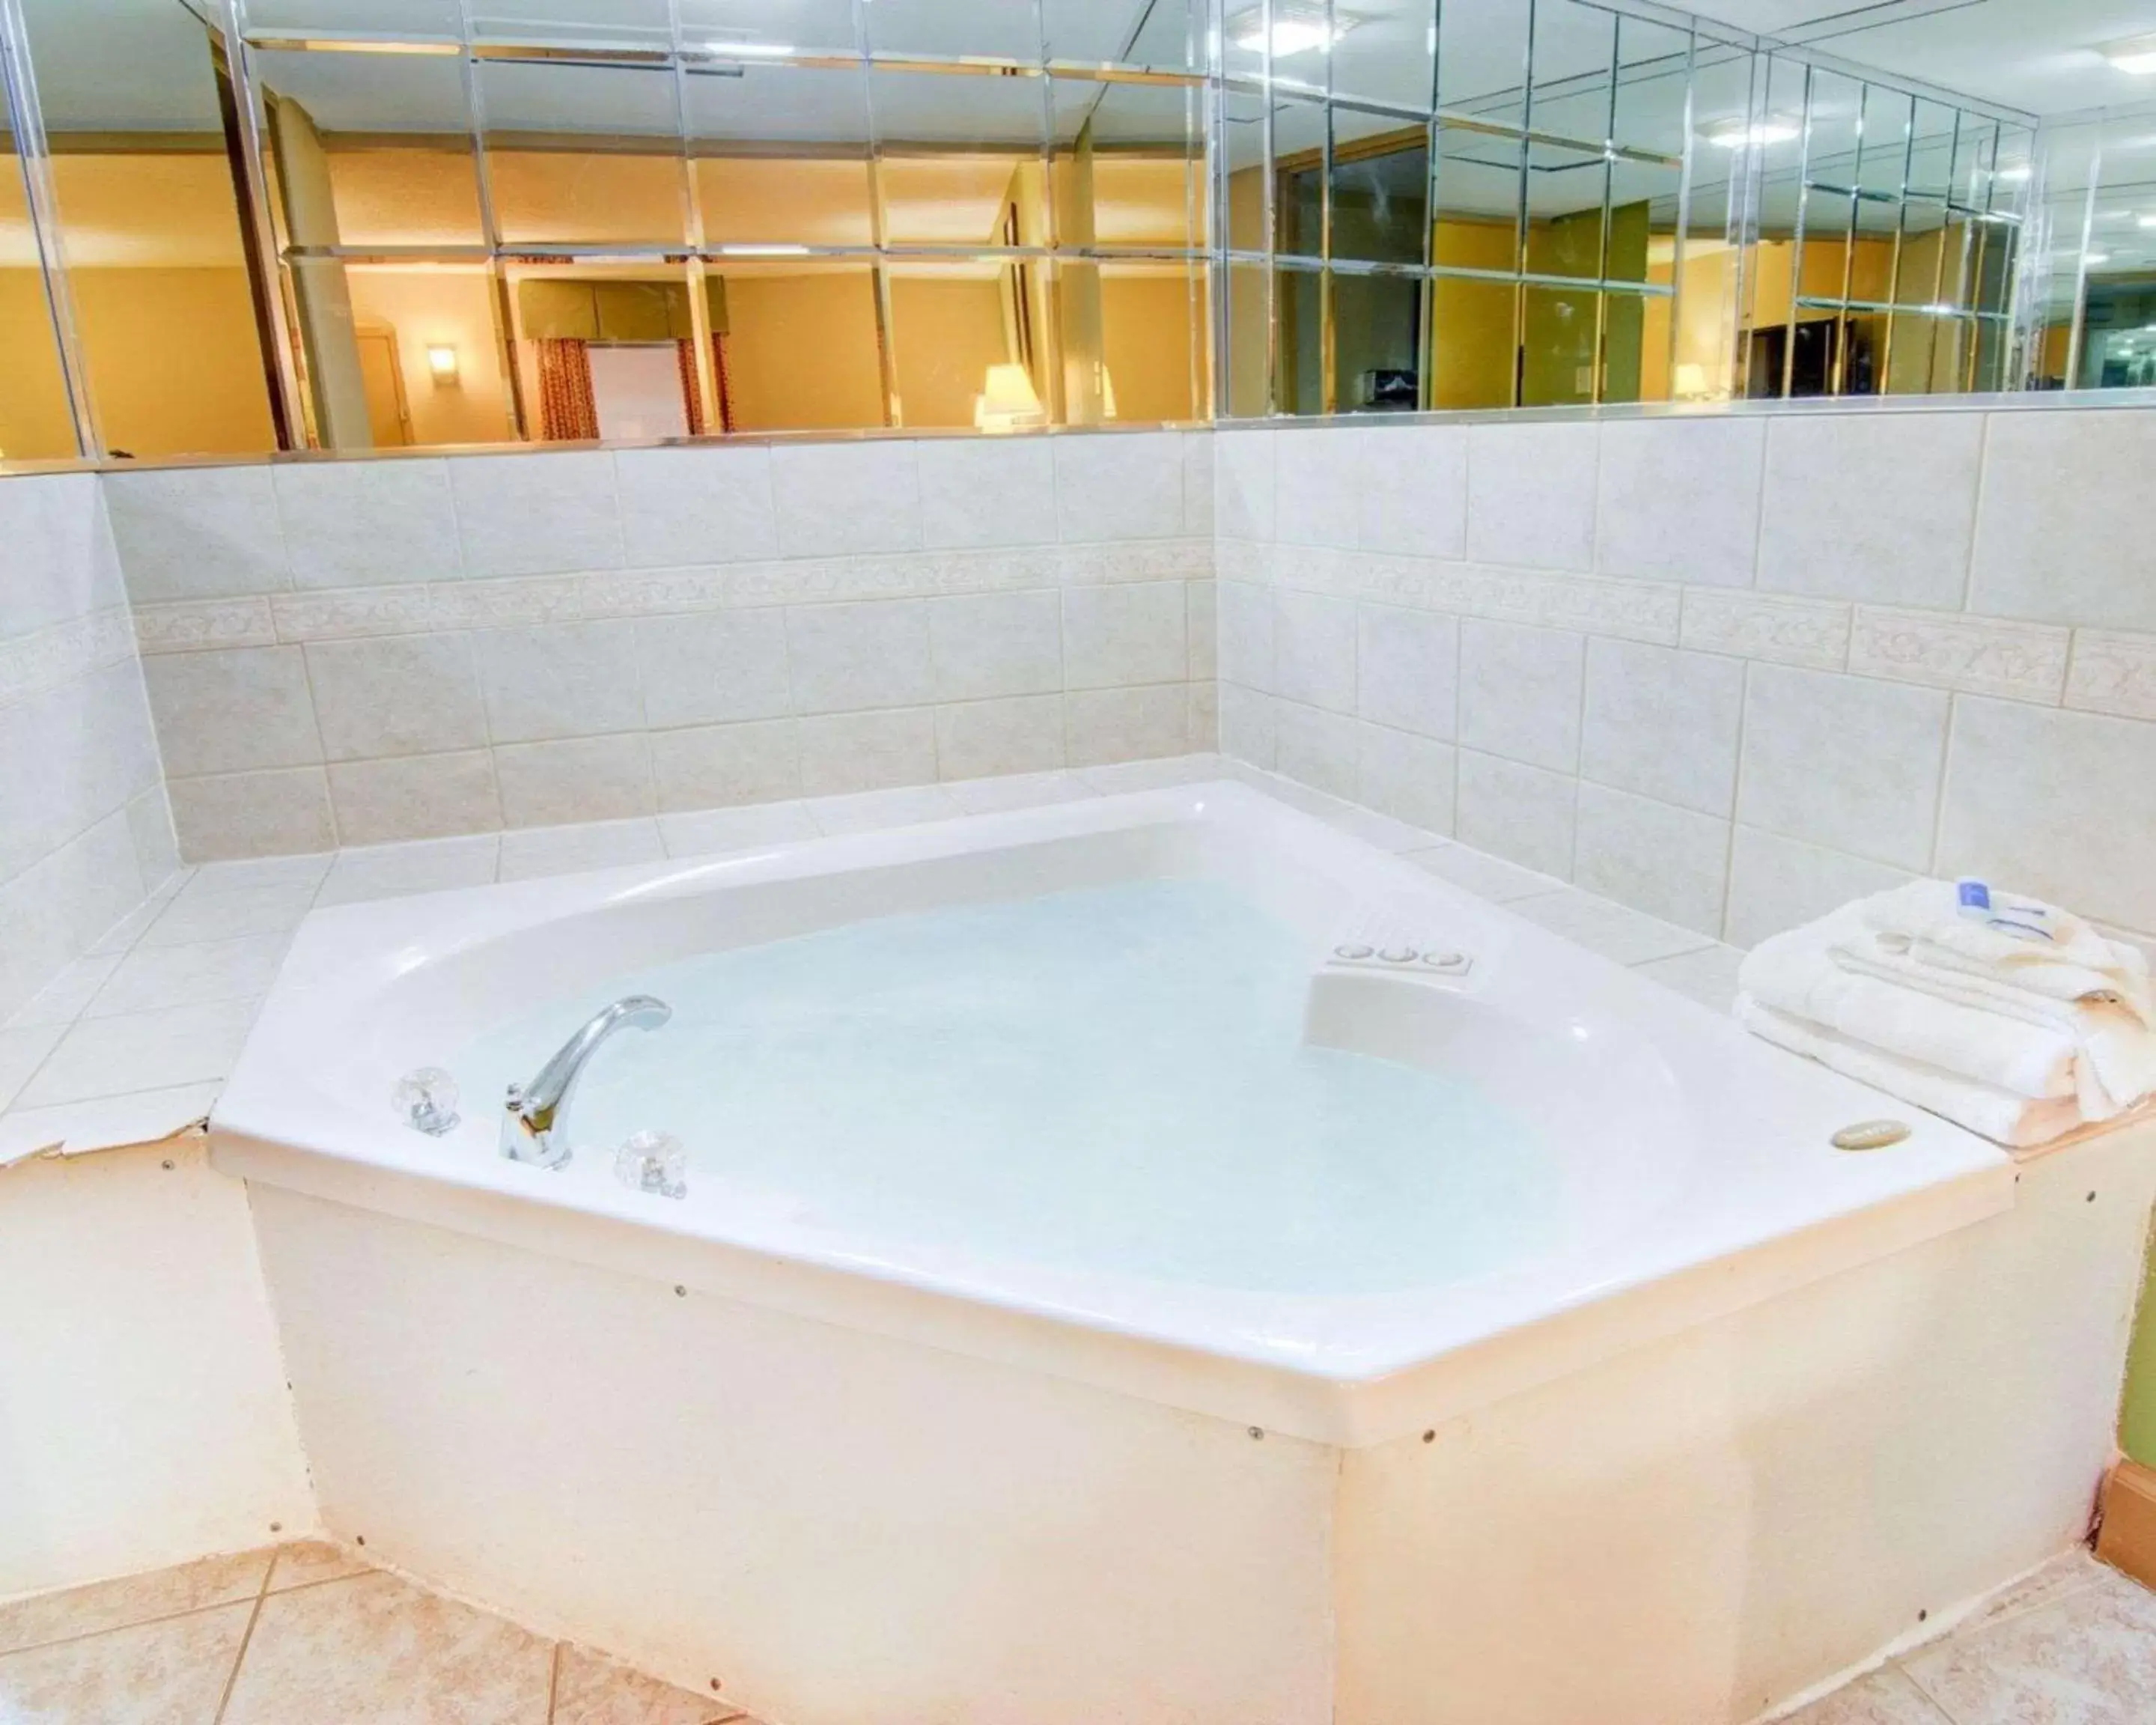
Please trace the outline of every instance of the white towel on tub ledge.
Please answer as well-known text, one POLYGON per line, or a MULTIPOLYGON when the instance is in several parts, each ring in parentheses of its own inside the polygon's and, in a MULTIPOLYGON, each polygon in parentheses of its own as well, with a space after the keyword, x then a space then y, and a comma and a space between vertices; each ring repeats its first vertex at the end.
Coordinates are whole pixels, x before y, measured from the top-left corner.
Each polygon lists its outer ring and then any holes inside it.
POLYGON ((1953 1122, 2009 1148, 2028 1150, 2087 1123, 2074 1096, 2030 1097, 1914 1060, 1903 1059, 1766 1005, 1750 994, 1740 994, 1733 1009, 1738 1022, 1762 1038, 1953 1122))

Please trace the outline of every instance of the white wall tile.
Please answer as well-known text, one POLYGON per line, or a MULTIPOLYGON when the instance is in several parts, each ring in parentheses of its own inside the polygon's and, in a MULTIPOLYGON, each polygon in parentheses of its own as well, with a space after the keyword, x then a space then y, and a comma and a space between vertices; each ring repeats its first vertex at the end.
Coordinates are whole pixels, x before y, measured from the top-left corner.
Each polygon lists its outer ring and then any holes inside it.
POLYGON ((1463 843, 1561 880, 1570 879, 1575 838, 1578 783, 1570 774, 1556 773, 1462 748, 1458 753, 1458 803, 1454 834, 1463 843))
POLYGON ((1604 424, 1598 483, 1596 569, 1605 574, 1658 578, 1730 588, 1751 586, 1759 523, 1762 465, 1768 421, 1762 417, 1702 417, 1604 424))
POLYGON ((1050 440, 1054 451, 1059 535, 1067 543, 1180 536, 1184 528, 1180 439, 1175 433, 1101 434, 1060 436, 1050 440))
POLYGON ((1275 757, 1273 770, 1296 782, 1338 798, 1354 799, 1360 788, 1361 724, 1348 716, 1282 700, 1274 706, 1275 757))
POLYGON ((1182 583, 1143 583, 1065 588, 1061 595, 1063 659, 1066 687, 1074 690, 1183 681, 1187 675, 1187 607, 1182 583))
POLYGON ((490 831, 502 824, 493 759, 485 749, 332 763, 327 773, 340 843, 372 845, 490 831))
POLYGON ((1948 702, 1938 691, 1788 667, 1754 665, 1750 671, 1737 814, 1740 822, 1905 869, 1923 870, 1930 857, 1948 702))
POLYGON ((1219 686, 1216 680, 1190 681, 1183 686, 1187 706, 1188 747, 1192 752, 1218 752, 1219 732, 1219 686))
POLYGON ((1815 919, 1856 899, 1890 889, 1916 877, 1907 870, 1741 824, 1735 829, 1724 939, 1744 947, 1815 919))
POLYGON ((337 842, 325 773, 320 767, 252 772, 196 778, 174 778, 168 787, 181 855, 187 862, 314 852, 334 848, 337 842))
POLYGON ((768 448, 754 445, 706 447, 616 451, 613 456, 627 567, 639 567, 726 563, 771 557, 778 550, 768 448))
POLYGON ((784 556, 829 556, 919 549, 922 542, 920 488, 914 444, 902 440, 871 440, 831 444, 807 444, 773 447, 772 460, 779 544, 784 556))
POLYGON ((474 578, 618 568, 624 557, 612 455, 605 451, 586 451, 460 457, 448 463, 465 572, 474 578))
POLYGON ((1727 816, 1733 806, 1745 669, 1738 660, 1594 637, 1588 644, 1581 769, 1584 778, 1710 814, 1727 816))
POLYGON ((778 608, 765 608, 643 619, 634 622, 635 647, 646 724, 655 728, 726 722, 786 716, 791 710, 786 617, 778 608))
POLYGON ((2079 629, 2074 632, 2071 662, 2064 700, 2068 706, 2145 719, 2156 719, 2156 635, 2079 629))
POLYGON ((2066 675, 2070 632, 2064 628, 1940 613, 1859 605, 1855 611, 1848 667, 1852 672, 2056 704, 2061 698, 2066 675))
POLYGON ((408 583, 457 577, 462 571, 462 557, 446 463, 439 459, 352 460, 326 459, 271 469, 275 501, 295 586, 300 588, 336 588, 408 583))
POLYGON ((1223 683, 1219 691, 1218 747, 1223 756, 1270 771, 1276 759, 1275 697, 1233 683, 1223 683))
POLYGON ((139 673, 131 663, 69 682, 0 711, 0 881, 16 875, 159 783, 160 770, 139 673))
POLYGON ((1584 890, 1565 889, 1521 900, 1511 906, 1516 912, 1570 942, 1618 964, 1635 967, 1699 949, 1706 944, 1700 933, 1584 890))
POLYGON ((1210 428, 1181 434, 1183 468, 1183 532, 1188 536, 1210 539, 1215 532, 1215 487, 1214 438, 1210 428))
POLYGON ((13 476, 0 489, 0 546, 7 547, 8 578, 4 608, 0 609, 0 641, 18 638, 126 601, 105 517, 98 475, 88 473, 13 476))
POLYGON ((1357 712, 1362 718, 1435 739, 1451 740, 1456 730, 1459 625, 1456 619, 1442 614, 1363 603, 1358 609, 1357 712))
POLYGON ((1219 676, 1224 681, 1269 693, 1275 688, 1276 631, 1272 588, 1238 581, 1223 581, 1216 583, 1219 676))
POLYGON ((2156 537, 2149 532, 2146 506, 2148 475, 2156 470, 2156 419, 2145 408, 2004 412, 1990 417, 1974 555, 1972 607, 1981 613, 2066 624, 2156 630, 2156 537))
POLYGON ((321 884, 316 903, 321 907, 493 883, 496 880, 500 840, 495 833, 341 850, 321 884))
POLYGON ((115 814, 100 822, 0 886, 0 1016, 14 1009, 141 903, 144 890, 125 814, 115 814))
POLYGON ((182 866, 167 790, 162 780, 129 802, 126 810, 130 830, 146 890, 155 891, 182 866))
POLYGON ((1466 746, 1522 762, 1569 773, 1578 769, 1585 638, 1569 632, 1469 619, 1460 624, 1459 740, 1466 746))
POLYGON ((1587 571, 1593 563, 1594 505, 1599 439, 1597 425, 1584 422, 1478 423, 1469 430, 1467 556, 1473 561, 1547 569, 1587 571))
POLYGON ((937 777, 935 721, 932 708, 920 708, 824 716, 798 721, 801 793, 811 797, 932 783, 937 777))
POLYGON ((944 701, 1051 693, 1062 687, 1061 604, 1058 593, 1045 591, 951 597, 928 601, 927 608, 935 694, 944 701))
POLYGON ((1069 765, 1089 767, 1185 754, 1191 749, 1187 685, 1178 683, 1137 687, 1076 691, 1065 696, 1065 724, 1069 765))
POLYGON ((1689 588, 1683 594, 1680 644, 1690 649, 1728 654, 1741 658, 1833 670, 1843 669, 1847 661, 1853 608, 1846 602, 1689 588))
POLYGON ((1274 453, 1276 434, 1269 429, 1235 429, 1214 434, 1214 531, 1223 538, 1265 542, 1274 539, 1276 516, 1274 483, 1274 453))
POLYGON ((1185 583, 1187 630, 1186 675, 1194 682, 1211 683, 1218 675, 1217 585, 1213 581, 1194 581, 1185 583))
POLYGON ((1359 489, 1357 465, 1363 441, 1346 426, 1282 429, 1274 434, 1276 536, 1283 543, 1350 550, 1357 545, 1359 489))
POLYGON ((969 779, 1060 769, 1065 762, 1063 700, 1057 695, 1034 695, 947 705, 936 709, 939 776, 946 779, 969 779))
POLYGON ((1948 609, 1959 608, 1967 582, 1984 416, 1968 413, 1791 413, 1772 418, 1768 434, 1758 583, 1761 589, 1948 609))
POLYGON ((454 633, 310 644, 304 650, 324 752, 331 761, 432 753, 485 747, 488 734, 470 639, 463 633, 454 633))
POLYGON ((1447 743, 1366 721, 1359 724, 1357 801, 1432 834, 1448 834, 1452 831, 1455 809, 1456 760, 1455 750, 1447 743))
POLYGON ((661 811, 685 811, 780 800, 797 797, 801 790, 797 723, 788 719, 654 732, 649 740, 658 806, 661 811))
POLYGON ((1057 536, 1055 464, 1050 439, 1036 437, 976 439, 959 437, 923 440, 917 446, 924 544, 929 548, 1013 546, 1053 542, 1057 536))
POLYGON ((927 604, 920 599, 792 607, 785 615, 795 711, 803 715, 920 705, 935 698, 927 604))
POLYGON ((1722 927, 1731 825, 1727 820, 1584 781, 1579 785, 1573 880, 1579 886, 1683 927, 1717 937, 1722 927))
POLYGON ((1358 494, 1358 543, 1365 551, 1457 560, 1466 555, 1468 429, 1463 426, 1379 426, 1341 434, 1353 448, 1358 494))
POLYGON ((1962 695, 1956 697, 1937 865, 1941 875, 1979 874, 2010 890, 2036 895, 2090 917, 2140 929, 2156 929, 2156 868, 2150 867, 2150 835, 2156 833, 2156 724, 1962 695))
POLYGON ((136 601, 174 600, 280 591, 291 585, 269 466, 241 466, 136 470, 107 475, 103 482, 112 531, 131 596, 136 601))
POLYGON ((1276 689, 1286 700, 1341 713, 1353 712, 1357 699, 1358 614, 1353 600, 1283 589, 1276 593, 1276 689))
POLYGON ((302 650, 296 647, 244 649, 157 656, 145 663, 145 675, 167 769, 176 775, 194 775, 319 762, 322 756, 302 650))
POLYGON ((644 723, 639 675, 635 626, 625 619, 478 631, 473 639, 491 737, 496 742, 527 742, 639 730, 644 723))
POLYGON ((1562 890, 1564 883, 1556 877, 1527 869, 1466 845, 1456 843, 1413 852, 1406 860, 1473 895, 1495 903, 1508 903, 1540 893, 1562 890))
POLYGON ((617 819, 649 814, 656 809, 650 761, 650 740, 639 733, 499 747, 494 752, 494 771, 499 787, 501 823, 510 828, 542 827, 584 821, 617 819))

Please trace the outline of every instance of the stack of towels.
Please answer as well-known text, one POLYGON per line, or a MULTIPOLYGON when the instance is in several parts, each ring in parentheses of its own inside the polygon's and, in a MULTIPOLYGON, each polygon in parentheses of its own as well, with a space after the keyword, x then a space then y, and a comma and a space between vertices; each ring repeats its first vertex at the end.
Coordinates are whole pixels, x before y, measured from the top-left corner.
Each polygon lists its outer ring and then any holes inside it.
POLYGON ((2028 1147, 2128 1111, 2156 1092, 2156 1003, 2146 957, 2137 948, 2108 940, 2082 919, 2041 902, 1995 896, 1982 882, 1922 880, 1866 899, 1760 944, 1742 964, 1736 1016, 1753 1032, 2012 1147, 2028 1147))

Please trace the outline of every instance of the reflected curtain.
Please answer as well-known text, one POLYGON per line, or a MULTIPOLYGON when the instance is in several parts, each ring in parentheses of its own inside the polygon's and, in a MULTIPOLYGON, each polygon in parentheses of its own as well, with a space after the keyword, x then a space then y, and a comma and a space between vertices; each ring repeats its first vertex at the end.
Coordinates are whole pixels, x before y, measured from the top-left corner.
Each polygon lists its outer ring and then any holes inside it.
MULTIPOLYGON (((696 375, 694 340, 684 338, 676 341, 680 379, 685 403, 689 431, 691 436, 702 436, 708 430, 696 375)), ((727 367, 725 335, 715 333, 711 338, 715 384, 721 422, 718 429, 731 434, 735 426, 727 367)))
POLYGON ((583 340, 542 336, 538 341, 542 434, 547 441, 597 439, 600 435, 588 346, 583 340))

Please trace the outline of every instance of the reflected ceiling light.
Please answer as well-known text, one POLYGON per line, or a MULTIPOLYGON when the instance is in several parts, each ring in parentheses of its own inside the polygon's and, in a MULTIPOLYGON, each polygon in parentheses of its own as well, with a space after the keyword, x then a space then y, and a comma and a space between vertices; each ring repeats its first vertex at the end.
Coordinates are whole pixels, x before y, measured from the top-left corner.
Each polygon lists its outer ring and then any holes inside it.
POLYGON ((2144 35, 2114 42, 2103 46, 2098 51, 2106 60, 2117 69, 2136 75, 2156 74, 2156 35, 2144 35))
POLYGON ((1707 130, 1706 141, 1718 147, 1733 150, 1748 146, 1761 146, 1790 141, 1799 136, 1801 128, 1796 121, 1781 118, 1771 118, 1756 123, 1738 121, 1722 122, 1707 130))
POLYGON ((1998 170, 1993 177, 1999 182, 2017 183, 2025 182, 2031 177, 2033 170, 2030 165, 2025 164, 1998 170))
POLYGON ((2143 229, 2156 229, 2156 214, 2143 214, 2137 218, 2137 225, 2143 229))
POLYGON ((705 52, 716 55, 731 58, 779 58, 794 56, 799 51, 793 44, 754 42, 716 41, 703 44, 705 52))
POLYGON ((714 249, 724 255, 740 257, 788 257, 808 255, 811 249, 804 244, 733 244, 721 245, 714 249))
MULTIPOLYGON (((1329 21, 1322 10, 1305 11, 1276 6, 1273 11, 1270 30, 1270 54, 1276 59, 1329 48, 1342 40, 1357 21, 1334 15, 1329 21)), ((1268 41, 1263 7, 1247 11, 1229 22, 1229 28, 1235 45, 1248 51, 1262 52, 1268 41)))
POLYGON ((2110 262, 2110 254, 2098 251, 2087 251, 2081 254, 2080 261, 2084 266, 2093 267, 2110 262))

